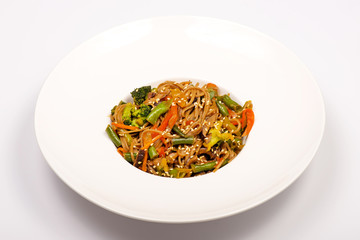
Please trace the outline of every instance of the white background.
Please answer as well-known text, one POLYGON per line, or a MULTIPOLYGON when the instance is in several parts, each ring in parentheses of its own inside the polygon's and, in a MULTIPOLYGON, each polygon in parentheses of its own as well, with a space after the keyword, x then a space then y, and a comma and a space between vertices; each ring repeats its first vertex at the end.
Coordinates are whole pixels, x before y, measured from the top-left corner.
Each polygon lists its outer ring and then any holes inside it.
POLYGON ((356 0, 295 0, 238 0, 206 1, 190 0, 174 1, 164 0, 92 1, 88 0, 76 1, 0 1, 0 7, 0 170, 0 239, 176 239, 279 239, 360 239, 360 143, 359 139, 360 67, 360 2, 356 0), (187 224, 163 224, 138 221, 111 213, 92 204, 67 187, 48 166, 38 147, 34 132, 34 110, 38 93, 47 76, 60 60, 81 42, 116 25, 143 18, 166 15, 195 15, 222 18, 249 26, 267 34, 283 43, 300 57, 316 78, 322 91, 326 107, 327 120, 323 140, 313 161, 301 177, 285 191, 269 201, 249 211, 230 217, 210 222, 187 224))

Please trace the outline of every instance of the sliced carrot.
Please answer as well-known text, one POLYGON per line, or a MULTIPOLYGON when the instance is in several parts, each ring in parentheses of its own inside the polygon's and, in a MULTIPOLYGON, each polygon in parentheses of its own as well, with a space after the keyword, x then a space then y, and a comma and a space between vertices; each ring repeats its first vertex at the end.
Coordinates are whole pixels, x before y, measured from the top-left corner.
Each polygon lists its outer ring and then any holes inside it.
POLYGON ((112 122, 111 124, 116 127, 119 128, 131 130, 137 130, 140 128, 133 126, 131 126, 119 123, 112 122))
POLYGON ((164 131, 166 128, 168 124, 169 120, 171 117, 170 112, 168 112, 165 116, 165 117, 162 122, 161 124, 157 129, 157 130, 162 131, 164 131))
POLYGON ((124 158, 124 153, 126 153, 125 149, 121 147, 120 146, 117 150, 119 154, 121 154, 124 158))
POLYGON ((140 149, 147 150, 151 145, 152 144, 159 139, 163 137, 162 135, 159 135, 157 136, 150 141, 148 142, 144 142, 144 146, 140 149))
MULTIPOLYGON (((152 132, 151 135, 153 139, 155 137, 159 134, 156 132, 152 132)), ((151 128, 151 129, 156 130, 157 128, 156 124, 155 126, 154 124, 151 128)))
POLYGON ((178 119, 178 114, 177 105, 175 104, 171 106, 170 110, 171 116, 168 123, 168 127, 171 129, 173 128, 178 119))
POLYGON ((146 172, 147 170, 147 164, 148 154, 146 149, 145 151, 145 155, 143 160, 142 169, 142 170, 146 172))
POLYGON ((159 131, 164 131, 168 126, 168 124, 171 129, 175 124, 177 120, 177 107, 176 103, 173 103, 170 108, 164 119, 161 124, 158 128, 159 131), (171 127, 169 124, 170 118, 171 120, 171 127))

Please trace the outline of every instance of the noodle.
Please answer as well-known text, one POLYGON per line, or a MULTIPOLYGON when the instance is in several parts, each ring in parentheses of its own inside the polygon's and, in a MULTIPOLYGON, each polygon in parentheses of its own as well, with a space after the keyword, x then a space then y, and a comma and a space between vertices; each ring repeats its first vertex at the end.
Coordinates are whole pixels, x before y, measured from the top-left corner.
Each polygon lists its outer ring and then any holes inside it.
POLYGON ((242 149, 254 122, 254 115, 252 109, 253 104, 249 101, 242 106, 230 99, 229 95, 219 95, 217 86, 209 83, 200 87, 198 83, 194 84, 190 81, 179 82, 166 81, 157 86, 157 88, 144 87, 136 89, 131 93, 134 99, 134 103, 121 103, 114 108, 110 117, 112 131, 114 131, 119 139, 116 146, 121 146, 118 150, 126 160, 138 168, 155 175, 180 178, 201 175, 212 171, 214 172, 235 158, 242 149), (140 94, 145 94, 143 100, 139 103, 140 94))

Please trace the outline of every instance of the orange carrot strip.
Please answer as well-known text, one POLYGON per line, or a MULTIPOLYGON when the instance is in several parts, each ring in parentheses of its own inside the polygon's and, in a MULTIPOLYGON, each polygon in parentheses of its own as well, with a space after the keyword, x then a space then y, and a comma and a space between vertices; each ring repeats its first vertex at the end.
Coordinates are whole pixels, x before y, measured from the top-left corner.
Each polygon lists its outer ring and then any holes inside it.
POLYGON ((159 135, 157 136, 150 141, 145 143, 144 144, 144 145, 141 149, 145 150, 148 149, 151 145, 153 143, 162 137, 164 136, 161 135, 159 135))
POLYGON ((126 152, 124 148, 120 147, 117 149, 117 150, 119 154, 121 154, 124 158, 124 153, 126 152))
MULTIPOLYGON (((172 124, 174 125, 177 120, 177 105, 174 103, 173 103, 170 108, 164 119, 161 124, 158 128, 159 131, 163 131, 168 127, 170 119, 172 119, 171 125, 172 124), (174 121, 175 118, 175 123, 174 121)), ((171 129, 173 127, 172 125, 171 129)))
POLYGON ((133 126, 131 126, 119 123, 112 122, 111 124, 116 127, 119 128, 131 130, 137 130, 140 128, 133 126))
POLYGON ((146 172, 147 170, 147 164, 148 154, 146 149, 145 151, 145 155, 143 160, 142 169, 142 170, 146 172))
MULTIPOLYGON (((156 137, 159 133, 153 132, 151 134, 152 138, 156 137)), ((151 128, 151 129, 156 130, 157 127, 155 126, 157 125, 153 125, 151 128)))
POLYGON ((171 106, 170 110, 171 116, 168 122, 168 126, 171 130, 173 128, 178 119, 178 114, 177 105, 175 104, 171 106))

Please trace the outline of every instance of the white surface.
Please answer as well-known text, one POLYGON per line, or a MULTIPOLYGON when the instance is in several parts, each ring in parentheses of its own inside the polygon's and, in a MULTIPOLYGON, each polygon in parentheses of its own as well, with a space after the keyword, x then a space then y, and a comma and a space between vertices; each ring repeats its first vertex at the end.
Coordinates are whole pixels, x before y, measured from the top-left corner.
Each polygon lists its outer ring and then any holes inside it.
POLYGON ((150 239, 182 239, 184 234, 190 239, 360 239, 360 233, 358 221, 360 214, 359 172, 360 166, 360 155, 358 143, 360 115, 356 105, 359 101, 360 28, 358 28, 360 5, 359 1, 225 1, 216 4, 205 1, 182 1, 175 3, 168 1, 64 1, 1 1, 0 6, 0 22, 1 36, 0 40, 1 126, 1 150, 0 186, 2 190, 0 237, 4 239, 25 239, 30 236, 35 239, 150 239), (312 163, 302 176, 288 189, 270 201, 256 208, 232 217, 205 223, 174 225, 150 223, 129 219, 106 211, 85 200, 59 180, 48 166, 40 152, 34 136, 33 121, 35 102, 41 86, 48 74, 67 53, 81 42, 96 34, 119 24, 146 17, 176 14, 202 15, 221 18, 245 24, 269 35, 283 43, 302 59, 314 75, 322 91, 326 105, 327 119, 323 141, 312 163))
POLYGON ((122 25, 102 33, 81 44, 59 63, 44 84, 38 99, 35 115, 35 131, 42 152, 53 170, 72 188, 89 200, 109 210, 138 219, 160 222, 184 223, 211 220, 241 212, 258 205, 277 194, 288 186, 301 174, 311 161, 320 143, 325 125, 325 114, 323 100, 317 84, 307 69, 292 52, 276 41, 258 32, 238 24, 213 18, 176 16, 151 18, 122 25), (216 83, 220 88, 220 94, 230 93, 234 99, 253 100, 256 122, 247 141, 246 146, 230 164, 217 172, 200 177, 181 179, 162 178, 137 170, 121 158, 103 130, 109 122, 109 109, 121 99, 125 99, 134 88, 150 84, 157 88, 159 81, 181 79, 216 83), (269 99, 275 103, 277 107, 269 107, 269 99), (56 117, 60 112, 62 117, 56 117))

